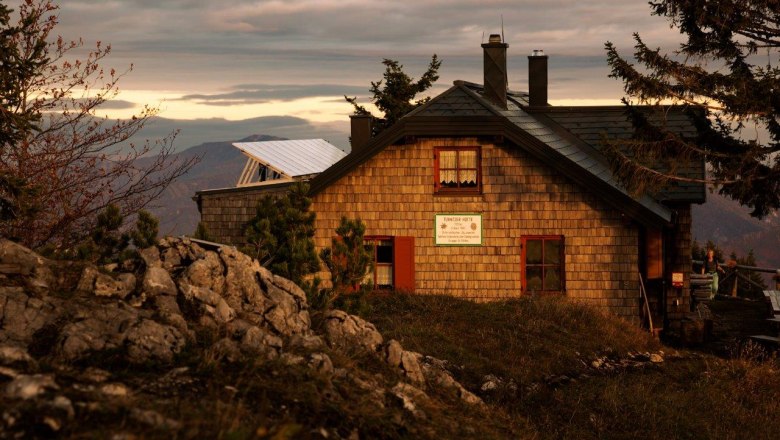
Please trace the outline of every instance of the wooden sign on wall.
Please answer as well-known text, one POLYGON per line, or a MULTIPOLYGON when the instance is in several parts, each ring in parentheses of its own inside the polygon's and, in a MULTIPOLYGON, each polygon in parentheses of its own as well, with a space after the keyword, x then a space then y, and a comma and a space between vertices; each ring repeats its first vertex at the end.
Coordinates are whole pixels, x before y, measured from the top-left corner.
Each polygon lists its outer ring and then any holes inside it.
POLYGON ((482 246, 482 214, 436 214, 434 229, 435 245, 440 246, 482 246))

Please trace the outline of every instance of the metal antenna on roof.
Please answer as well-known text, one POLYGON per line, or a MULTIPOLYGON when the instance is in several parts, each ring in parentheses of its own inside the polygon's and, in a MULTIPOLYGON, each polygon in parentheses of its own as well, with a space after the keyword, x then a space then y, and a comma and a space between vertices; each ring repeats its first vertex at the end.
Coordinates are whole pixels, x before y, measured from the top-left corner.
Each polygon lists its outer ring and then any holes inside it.
POLYGON ((484 44, 484 31, 483 29, 481 43, 484 44))

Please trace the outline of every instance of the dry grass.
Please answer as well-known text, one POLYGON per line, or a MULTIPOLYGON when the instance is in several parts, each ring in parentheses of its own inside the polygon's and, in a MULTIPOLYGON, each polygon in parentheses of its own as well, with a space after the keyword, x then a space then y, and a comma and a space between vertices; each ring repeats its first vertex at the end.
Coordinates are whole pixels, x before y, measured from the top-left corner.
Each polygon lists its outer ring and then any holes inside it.
POLYGON ((559 298, 526 299, 495 303, 477 304, 448 297, 392 295, 367 298, 359 309, 364 317, 374 322, 387 338, 396 338, 407 348, 446 359, 461 368, 456 372, 469 388, 476 392, 484 374, 494 374, 515 380, 520 386, 517 393, 489 399, 496 411, 505 411, 518 422, 530 424, 534 438, 681 439, 775 439, 780 431, 780 362, 750 345, 735 359, 723 359, 704 354, 683 351, 680 358, 668 359, 661 367, 622 371, 611 374, 593 374, 582 361, 601 355, 617 356, 631 352, 665 349, 629 323, 559 298), (558 386, 546 385, 543 379, 562 374, 580 376, 576 381, 558 386), (530 393, 527 384, 540 383, 530 393))
POLYGON ((393 338, 399 340, 405 348, 448 360, 458 366, 463 366, 461 378, 467 385, 479 387, 483 376, 490 374, 513 379, 522 385, 542 380, 546 376, 578 373, 586 369, 582 362, 599 356, 623 354, 630 351, 646 351, 658 349, 658 343, 632 325, 613 317, 608 317, 592 308, 560 298, 548 297, 485 303, 476 303, 445 296, 421 296, 397 294, 390 296, 374 296, 366 298, 367 304, 359 310, 366 319, 375 323, 387 339, 393 338))

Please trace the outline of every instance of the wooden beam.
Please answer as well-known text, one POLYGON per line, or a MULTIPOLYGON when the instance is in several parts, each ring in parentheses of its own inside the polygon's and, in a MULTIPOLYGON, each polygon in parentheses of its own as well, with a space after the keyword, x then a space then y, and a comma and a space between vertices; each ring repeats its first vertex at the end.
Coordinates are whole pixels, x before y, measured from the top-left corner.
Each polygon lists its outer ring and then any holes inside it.
POLYGON ((239 177, 238 182, 237 180, 236 186, 241 186, 245 184, 245 177, 249 168, 251 163, 254 161, 252 158, 248 158, 244 168, 242 172, 239 177))

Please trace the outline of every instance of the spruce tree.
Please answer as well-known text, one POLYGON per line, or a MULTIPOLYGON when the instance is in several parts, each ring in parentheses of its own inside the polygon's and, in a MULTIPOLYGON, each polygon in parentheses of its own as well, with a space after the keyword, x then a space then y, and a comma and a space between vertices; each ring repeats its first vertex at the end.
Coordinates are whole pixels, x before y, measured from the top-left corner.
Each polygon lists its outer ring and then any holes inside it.
POLYGON ((613 77, 623 81, 626 95, 624 102, 638 134, 632 140, 606 142, 605 150, 619 180, 633 192, 653 191, 673 182, 702 182, 716 185, 720 193, 752 208, 752 216, 763 217, 780 206, 780 71, 777 66, 780 43, 780 0, 665 0, 650 2, 653 15, 663 17, 684 36, 684 41, 672 55, 650 47, 635 33, 634 60, 639 67, 621 55, 612 43, 606 42, 607 60, 613 77), (688 139, 666 126, 664 115, 669 103, 683 105, 699 132, 698 136, 688 139), (690 178, 681 171, 703 160, 708 164, 707 179, 690 178), (635 104, 649 104, 654 111, 640 110, 635 104), (762 131, 767 133, 766 139, 756 134, 762 131))
POLYGON ((372 81, 370 91, 372 95, 371 100, 385 116, 381 117, 374 116, 363 106, 358 104, 356 97, 349 98, 345 95, 345 100, 354 106, 354 114, 372 115, 373 127, 373 136, 396 123, 402 117, 417 107, 429 101, 430 97, 423 98, 415 100, 417 95, 428 90, 439 77, 438 72, 441 62, 435 53, 426 71, 416 82, 403 71, 403 65, 394 60, 386 59, 382 62, 386 68, 382 79, 377 82, 372 81))
POLYGON ((297 182, 286 195, 279 197, 271 195, 264 196, 258 204, 255 217, 245 225, 245 237, 248 245, 243 250, 273 272, 300 284, 306 275, 316 272, 320 268, 313 240, 315 229, 315 213, 310 211, 311 200, 308 196, 308 184, 297 182))
MULTIPOLYGON (((45 40, 31 35, 35 23, 28 18, 15 24, 10 23, 12 9, 0 3, 0 152, 12 148, 23 139, 26 133, 38 131, 41 114, 25 106, 26 96, 22 84, 31 81, 34 72, 42 67, 49 60, 43 56, 45 40), (29 56, 22 56, 17 41, 20 35, 30 35, 29 56)), ((27 180, 0 167, 0 222, 13 220, 34 213, 38 208, 29 201, 34 198, 36 191, 27 180)))

